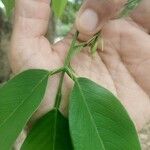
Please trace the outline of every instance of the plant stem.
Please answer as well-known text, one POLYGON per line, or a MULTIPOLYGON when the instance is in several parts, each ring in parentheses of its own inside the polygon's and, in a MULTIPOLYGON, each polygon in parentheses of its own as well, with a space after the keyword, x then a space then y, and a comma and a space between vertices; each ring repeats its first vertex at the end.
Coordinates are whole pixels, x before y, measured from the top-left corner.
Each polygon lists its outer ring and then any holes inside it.
POLYGON ((89 46, 96 40, 97 40, 100 35, 100 32, 97 33, 90 39, 86 42, 81 43, 76 45, 76 47, 84 47, 82 48, 89 46))
POLYGON ((69 77, 70 77, 75 83, 77 78, 76 75, 73 73, 75 72, 71 72, 73 71, 68 67, 67 69, 66 67, 66 72, 69 77))
POLYGON ((65 73, 66 72, 62 72, 61 74, 59 83, 57 92, 55 100, 55 104, 54 107, 58 109, 60 105, 62 97, 62 87, 64 79, 65 73))
POLYGON ((69 50, 67 56, 65 60, 64 67, 68 67, 70 63, 71 59, 71 56, 74 51, 75 44, 76 44, 79 33, 78 31, 77 31, 74 36, 69 50))
MULTIPOLYGON (((76 82, 76 77, 73 72, 70 68, 70 63, 75 50, 75 47, 77 46, 81 46, 85 47, 90 45, 93 41, 97 39, 99 35, 99 32, 97 33, 87 42, 82 43, 78 45, 76 45, 79 32, 77 31, 74 36, 70 47, 67 55, 65 59, 64 66, 65 67, 59 68, 61 69, 57 71, 57 73, 61 72, 59 71, 61 70, 62 72, 60 78, 58 87, 56 96, 55 101, 55 105, 53 106, 57 109, 59 109, 60 103, 61 103, 62 95, 62 89, 65 73, 67 73, 70 78, 74 81, 76 82)), ((54 74, 56 72, 56 71, 55 70, 54 74)))
POLYGON ((56 69, 54 70, 49 72, 49 76, 52 76, 56 74, 64 71, 65 69, 66 68, 62 67, 58 69, 56 69))
MULTIPOLYGON (((64 78, 66 71, 63 71, 61 74, 60 80, 59 83, 57 92, 55 100, 55 105, 53 106, 57 109, 59 109, 60 103, 61 103, 62 95, 62 87, 64 79, 64 78)), ((62 68, 69 68, 70 63, 71 59, 71 56, 74 50, 75 45, 78 37, 78 33, 79 35, 78 31, 77 31, 74 36, 69 50, 66 58, 64 63, 64 67, 62 68)))
POLYGON ((94 35, 88 42, 82 43, 78 45, 76 45, 78 36, 79 34, 79 32, 77 31, 74 36, 70 47, 67 55, 65 59, 64 66, 61 74, 59 83, 56 96, 55 101, 55 105, 53 106, 57 109, 59 109, 60 103, 61 103, 62 95, 62 89, 64 78, 66 72, 70 78, 74 81, 76 81, 76 79, 75 75, 74 75, 72 70, 70 68, 70 62, 72 58, 73 53, 74 55, 75 47, 77 46, 81 46, 85 47, 90 45, 94 40, 98 38, 99 34, 99 32, 94 35))

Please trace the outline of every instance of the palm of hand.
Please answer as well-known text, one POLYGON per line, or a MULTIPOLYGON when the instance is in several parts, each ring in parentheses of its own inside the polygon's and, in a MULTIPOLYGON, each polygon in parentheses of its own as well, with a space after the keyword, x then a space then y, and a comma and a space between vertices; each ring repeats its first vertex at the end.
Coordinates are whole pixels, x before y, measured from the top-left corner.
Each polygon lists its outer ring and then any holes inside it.
MULTIPOLYGON (((87 77, 102 85, 111 91, 119 97, 121 101, 128 111, 135 123, 138 129, 141 129, 146 122, 150 119, 150 109, 149 111, 150 103, 150 78, 149 80, 150 70, 149 68, 150 64, 150 44, 149 46, 150 39, 149 35, 143 31, 137 26, 129 21, 121 20, 116 20, 110 22, 106 24, 102 30, 104 41, 104 50, 102 53, 99 49, 95 56, 96 57, 91 57, 87 49, 84 50, 75 57, 72 62, 72 65, 78 75, 81 76, 87 77)), ((16 34, 13 34, 12 43, 12 47, 10 57, 12 68, 15 73, 22 70, 32 68, 39 68, 51 70, 62 66, 67 51, 69 47, 70 39, 66 38, 54 45, 50 45, 47 39, 43 36, 36 36, 31 38, 23 37, 16 38, 16 34)), ((40 116, 51 108, 53 107, 58 84, 59 80, 59 76, 51 78, 50 80, 44 100, 40 107, 34 116, 33 120, 34 119, 40 116)), ((67 112, 67 98, 72 85, 72 83, 66 76, 63 100, 62 107, 62 111, 65 115, 67 112)), ((43 32, 41 26, 36 29, 43 32)))

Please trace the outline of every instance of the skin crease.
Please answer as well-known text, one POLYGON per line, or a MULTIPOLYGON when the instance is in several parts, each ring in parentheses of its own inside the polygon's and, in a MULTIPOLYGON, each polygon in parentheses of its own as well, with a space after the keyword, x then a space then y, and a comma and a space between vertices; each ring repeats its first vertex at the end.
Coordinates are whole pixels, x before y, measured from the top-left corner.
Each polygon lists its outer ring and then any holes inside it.
MULTIPOLYGON (((143 21, 137 21, 137 23, 133 21, 134 19, 138 20, 138 8, 133 12, 134 16, 132 19, 119 19, 108 21, 102 26, 102 34, 104 41, 104 50, 103 52, 99 49, 95 56, 96 57, 91 57, 88 48, 85 49, 74 58, 71 63, 76 72, 80 76, 87 77, 107 88, 115 94, 126 108, 139 131, 150 119, 150 68, 150 35, 145 31, 149 31, 150 22, 146 22, 146 26, 143 21)), ((46 33, 48 25, 50 13, 49 0, 16 0, 13 32, 11 42, 11 49, 9 53, 10 62, 13 72, 16 74, 24 70, 32 68, 38 68, 51 70, 62 66, 65 57, 70 44, 71 34, 61 41, 53 45, 44 37, 46 33)), ((59 74, 50 79, 44 99, 38 110, 31 119, 31 122, 34 121, 53 107, 59 80, 59 74)), ((68 109, 68 103, 67 99, 73 83, 66 75, 64 84, 63 93, 64 93, 61 106, 61 110, 66 116, 68 109)), ((146 0, 143 0, 139 7, 139 11, 146 7, 147 11, 143 13, 143 17, 148 16, 150 17, 150 13, 147 14, 150 10, 143 4, 146 3, 150 5, 150 1, 146 0)), ((82 38, 90 35, 85 35, 81 32, 83 35, 80 40, 85 40, 82 38)), ((77 25, 78 29, 82 31, 77 25)))

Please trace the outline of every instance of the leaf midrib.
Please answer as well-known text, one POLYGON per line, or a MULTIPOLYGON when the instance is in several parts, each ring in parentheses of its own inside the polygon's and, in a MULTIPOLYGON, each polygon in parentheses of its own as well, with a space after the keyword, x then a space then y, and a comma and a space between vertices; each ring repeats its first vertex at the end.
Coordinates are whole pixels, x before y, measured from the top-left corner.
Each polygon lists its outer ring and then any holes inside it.
POLYGON ((53 143, 53 150, 55 150, 55 146, 56 142, 55 144, 56 140, 56 134, 57 130, 56 132, 57 128, 56 129, 57 121, 58 111, 59 110, 55 109, 54 108, 55 113, 54 117, 55 115, 54 120, 54 130, 53 143))
POLYGON ((31 95, 32 97, 32 95, 34 92, 43 81, 44 80, 49 76, 49 73, 47 73, 38 83, 32 90, 29 96, 28 96, 23 100, 22 101, 20 104, 20 105, 17 106, 15 110, 14 108, 14 112, 13 110, 12 112, 3 122, 0 126, 0 128, 4 125, 11 116, 14 116, 12 115, 16 113, 16 112, 20 107, 21 106, 26 102, 26 98, 27 100, 31 95))
POLYGON ((101 143, 104 150, 106 150, 103 142, 100 136, 96 126, 94 122, 94 120, 91 114, 88 106, 86 102, 84 94, 80 85, 78 81, 78 80, 77 78, 76 82, 80 92, 82 98, 84 102, 87 109, 89 115, 92 123, 96 132, 98 136, 98 138, 100 142, 101 143))

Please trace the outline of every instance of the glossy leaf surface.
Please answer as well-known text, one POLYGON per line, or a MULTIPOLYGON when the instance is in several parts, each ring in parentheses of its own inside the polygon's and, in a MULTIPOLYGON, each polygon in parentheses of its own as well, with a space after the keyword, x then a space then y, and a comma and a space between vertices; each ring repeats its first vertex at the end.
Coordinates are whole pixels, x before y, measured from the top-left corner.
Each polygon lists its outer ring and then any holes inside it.
POLYGON ((49 72, 44 70, 28 70, 18 75, 9 81, 4 85, 0 88, 0 149, 2 150, 6 150, 10 149, 19 134, 31 116, 35 111, 41 102, 43 98, 47 84, 48 79, 49 75, 49 72))
POLYGON ((60 112, 58 110, 54 109, 41 118, 33 127, 31 131, 25 141, 21 149, 22 150, 61 150, 72 150, 71 140, 70 138, 69 131, 68 120, 62 116, 60 112))
POLYGON ((89 150, 141 150, 140 145, 136 131, 134 125, 126 111, 122 105, 116 97, 110 92, 104 88, 89 80, 85 78, 78 78, 74 86, 70 99, 69 118, 70 130, 73 141, 73 144, 76 150, 84 150, 82 149, 89 150))

